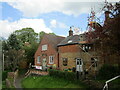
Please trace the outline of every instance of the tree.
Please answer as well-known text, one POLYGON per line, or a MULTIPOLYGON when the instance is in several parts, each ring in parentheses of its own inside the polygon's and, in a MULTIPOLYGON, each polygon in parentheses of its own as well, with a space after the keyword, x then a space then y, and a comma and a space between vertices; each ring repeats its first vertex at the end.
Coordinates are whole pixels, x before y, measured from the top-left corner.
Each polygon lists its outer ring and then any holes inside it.
POLYGON ((18 39, 17 39, 15 34, 13 32, 9 37, 7 41, 3 41, 3 48, 4 52, 3 52, 5 56, 4 59, 5 57, 5 68, 9 68, 8 69, 10 68, 13 72, 18 66, 18 62, 23 58, 23 52, 24 51, 20 50, 20 47, 18 39))
POLYGON ((37 43, 35 43, 28 46, 26 46, 24 47, 25 53, 25 58, 26 58, 28 63, 30 63, 34 64, 34 55, 37 49, 39 44, 37 43))
MULTIPOLYGON (((106 10, 108 11, 105 11, 105 18, 106 16, 104 23, 101 34, 101 36, 98 40, 97 39, 95 43, 97 50, 102 57, 103 57, 104 63, 109 63, 111 62, 112 64, 115 63, 119 65, 120 68, 120 52, 119 54, 120 50, 120 38, 119 40, 120 33, 119 28, 120 30, 120 22, 119 24, 120 20, 120 3, 116 3, 115 5, 109 4, 105 7, 110 8, 106 10)), ((96 29, 97 31, 97 28, 96 29)))
POLYGON ((95 50, 96 51, 98 55, 102 57, 102 61, 103 59, 105 64, 106 62, 107 64, 112 63, 112 64, 114 63, 119 64, 120 67, 120 64, 120 38, 119 40, 120 33, 119 29, 120 29, 120 2, 118 3, 117 3, 114 5, 110 4, 112 3, 107 3, 104 8, 108 8, 106 9, 102 9, 105 10, 105 19, 104 24, 105 25, 101 26, 97 23, 95 22, 91 24, 90 25, 91 28, 94 28, 94 31, 87 32, 86 35, 88 37, 88 41, 92 42, 90 41, 92 41, 93 44, 94 42, 95 50))
POLYGON ((39 37, 40 41, 41 41, 43 37, 45 34, 45 33, 46 32, 42 31, 40 32, 39 33, 39 37))
POLYGON ((9 51, 5 52, 5 67, 6 69, 10 69, 10 70, 14 71, 18 68, 18 64, 23 58, 23 53, 25 53, 21 50, 9 49, 9 51))
POLYGON ((20 48, 19 42, 16 35, 13 33, 9 36, 9 37, 7 41, 7 43, 8 47, 12 49, 19 50, 20 48))
POLYGON ((30 44, 34 43, 38 41, 38 33, 35 33, 33 29, 31 28, 24 28, 20 30, 16 30, 15 33, 17 37, 17 38, 19 41, 21 46, 23 47, 26 41, 27 42, 30 44))

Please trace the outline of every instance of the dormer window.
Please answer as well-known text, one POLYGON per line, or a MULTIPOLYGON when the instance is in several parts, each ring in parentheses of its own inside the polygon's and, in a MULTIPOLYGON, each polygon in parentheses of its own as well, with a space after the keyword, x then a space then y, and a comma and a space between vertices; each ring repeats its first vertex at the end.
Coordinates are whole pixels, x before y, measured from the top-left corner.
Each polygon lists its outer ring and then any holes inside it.
POLYGON ((47 50, 47 45, 42 45, 42 51, 43 51, 47 50))
POLYGON ((71 43, 72 41, 73 40, 69 40, 68 43, 71 43))

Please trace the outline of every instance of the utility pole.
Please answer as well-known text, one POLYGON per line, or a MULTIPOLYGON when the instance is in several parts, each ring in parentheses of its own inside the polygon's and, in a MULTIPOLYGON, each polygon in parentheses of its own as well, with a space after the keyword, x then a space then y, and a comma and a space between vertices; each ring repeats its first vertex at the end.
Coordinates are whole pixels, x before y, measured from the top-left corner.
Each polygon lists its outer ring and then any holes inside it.
POLYGON ((3 72, 4 70, 4 49, 3 52, 3 64, 2 62, 3 66, 2 64, 3 68, 3 72))

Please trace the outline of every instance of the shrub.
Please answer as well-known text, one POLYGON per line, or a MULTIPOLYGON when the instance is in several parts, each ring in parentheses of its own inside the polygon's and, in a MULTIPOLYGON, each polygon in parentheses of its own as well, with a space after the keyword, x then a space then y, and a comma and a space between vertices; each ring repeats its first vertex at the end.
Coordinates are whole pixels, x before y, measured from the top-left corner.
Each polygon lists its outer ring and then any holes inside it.
POLYGON ((118 67, 117 66, 109 65, 105 65, 107 64, 103 65, 99 71, 98 75, 98 79, 106 79, 104 80, 110 79, 120 74, 119 72, 120 72, 118 67))
POLYGON ((63 71, 55 70, 50 69, 49 71, 49 75, 55 77, 61 78, 72 81, 74 80, 78 80, 76 78, 76 73, 72 72, 67 72, 63 71))
POLYGON ((8 71, 3 71, 2 74, 2 81, 4 81, 7 77, 7 75, 8 71))

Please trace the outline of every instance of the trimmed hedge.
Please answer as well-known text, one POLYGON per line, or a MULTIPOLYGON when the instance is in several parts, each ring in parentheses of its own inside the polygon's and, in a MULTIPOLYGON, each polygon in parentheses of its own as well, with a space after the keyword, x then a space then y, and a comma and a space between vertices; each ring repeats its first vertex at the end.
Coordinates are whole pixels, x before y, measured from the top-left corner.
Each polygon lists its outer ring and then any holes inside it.
POLYGON ((98 75, 98 79, 100 79, 105 80, 110 79, 120 74, 120 70, 119 70, 118 66, 116 66, 104 64, 99 71, 98 75))
POLYGON ((49 71, 49 75, 55 77, 62 78, 70 81, 77 80, 76 75, 76 73, 72 72, 68 72, 57 70, 50 69, 49 71))

